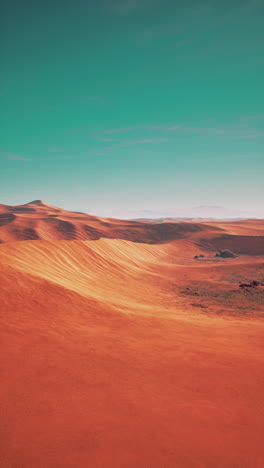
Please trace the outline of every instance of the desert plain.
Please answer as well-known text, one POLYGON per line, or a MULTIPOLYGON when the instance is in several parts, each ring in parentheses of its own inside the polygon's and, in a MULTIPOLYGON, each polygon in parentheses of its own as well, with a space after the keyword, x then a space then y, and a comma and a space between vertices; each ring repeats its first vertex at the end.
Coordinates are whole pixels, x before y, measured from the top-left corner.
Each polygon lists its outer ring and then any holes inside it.
POLYGON ((147 222, 107 219, 57 208, 39 200, 19 206, 0 205, 0 276, 1 342, 0 365, 1 385, 0 468, 204 468, 264 468, 264 220, 256 219, 231 221, 147 222), (215 256, 226 249, 234 253, 234 257, 215 256))

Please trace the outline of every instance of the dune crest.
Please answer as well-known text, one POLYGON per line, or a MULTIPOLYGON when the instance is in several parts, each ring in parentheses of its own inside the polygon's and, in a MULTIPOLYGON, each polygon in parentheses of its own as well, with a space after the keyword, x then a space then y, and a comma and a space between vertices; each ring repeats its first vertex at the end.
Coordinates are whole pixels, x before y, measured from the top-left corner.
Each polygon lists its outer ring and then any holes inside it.
POLYGON ((152 223, 133 221, 125 221, 110 218, 106 219, 78 212, 71 212, 48 204, 41 200, 37 200, 18 206, 0 205, 0 239, 1 243, 31 240, 96 240, 103 238, 123 239, 133 242, 153 244, 165 243, 182 239, 188 239, 194 244, 205 250, 210 250, 226 248, 238 248, 238 253, 260 255, 264 255, 264 223, 259 220, 252 220, 237 222, 201 222, 197 223, 173 222, 152 223))

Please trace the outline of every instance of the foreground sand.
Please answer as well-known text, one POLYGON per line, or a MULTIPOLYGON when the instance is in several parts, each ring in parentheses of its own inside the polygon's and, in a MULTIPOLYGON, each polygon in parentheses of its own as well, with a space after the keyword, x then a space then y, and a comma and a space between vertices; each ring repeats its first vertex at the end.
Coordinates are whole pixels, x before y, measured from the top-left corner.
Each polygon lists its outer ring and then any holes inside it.
MULTIPOLYGON (((160 243, 136 243, 126 239, 127 232, 118 238, 99 238, 93 241, 53 239, 17 242, 4 227, 5 242, 0 247, 1 352, 0 357, 1 388, 0 468, 72 468, 95 467, 194 468, 198 467, 259 468, 264 467, 264 327, 263 286, 247 292, 239 289, 238 282, 264 278, 263 258, 260 253, 263 224, 242 222, 232 226, 218 225, 196 232, 160 243), (211 255, 208 245, 214 246, 216 228, 228 230, 228 235, 236 236, 238 249, 249 249, 236 258, 218 262, 211 257, 197 262, 192 258, 196 252, 211 255)), ((228 242, 234 242, 234 237, 227 237, 228 242)))

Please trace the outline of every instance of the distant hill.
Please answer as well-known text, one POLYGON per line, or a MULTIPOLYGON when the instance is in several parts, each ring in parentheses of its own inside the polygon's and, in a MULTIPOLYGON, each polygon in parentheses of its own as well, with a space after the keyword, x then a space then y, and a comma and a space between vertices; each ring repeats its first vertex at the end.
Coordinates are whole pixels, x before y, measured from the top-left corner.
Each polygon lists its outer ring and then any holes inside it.
POLYGON ((254 218, 246 218, 241 217, 235 218, 213 218, 185 217, 170 217, 166 218, 132 218, 132 220, 137 221, 148 223, 159 223, 178 222, 182 222, 189 223, 187 222, 195 223, 199 223, 229 221, 235 221, 251 219, 256 219, 254 218))

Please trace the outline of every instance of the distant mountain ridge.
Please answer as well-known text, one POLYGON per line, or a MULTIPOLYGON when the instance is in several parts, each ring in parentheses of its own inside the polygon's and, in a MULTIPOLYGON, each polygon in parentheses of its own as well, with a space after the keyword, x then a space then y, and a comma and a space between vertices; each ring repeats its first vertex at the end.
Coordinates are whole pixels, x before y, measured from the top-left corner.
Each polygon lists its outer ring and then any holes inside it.
POLYGON ((163 217, 165 218, 132 218, 132 220, 141 222, 150 223, 162 223, 175 222, 196 223, 215 222, 236 221, 242 221, 250 219, 258 219, 256 218, 241 217, 229 218, 220 218, 210 217, 206 218, 202 217, 167 217, 169 218, 163 217))
POLYGON ((184 222, 187 220, 195 220, 200 221, 216 219, 221 220, 229 220, 260 219, 264 219, 264 212, 256 211, 251 211, 225 208, 220 206, 210 205, 203 205, 190 208, 178 208, 166 210, 144 210, 122 211, 114 213, 118 217, 135 220, 143 220, 147 222, 149 219, 154 220, 157 222, 163 222, 163 220, 180 221, 184 222))

